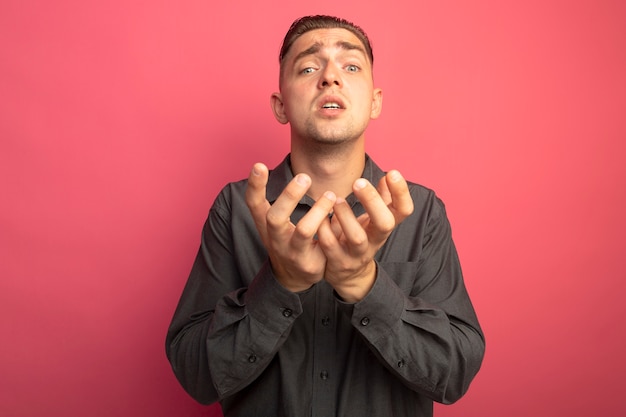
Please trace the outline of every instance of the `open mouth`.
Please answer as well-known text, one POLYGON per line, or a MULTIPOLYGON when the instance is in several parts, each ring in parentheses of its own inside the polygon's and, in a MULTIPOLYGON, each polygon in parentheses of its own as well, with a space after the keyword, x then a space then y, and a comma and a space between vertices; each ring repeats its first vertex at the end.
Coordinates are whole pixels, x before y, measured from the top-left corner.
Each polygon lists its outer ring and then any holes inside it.
POLYGON ((334 110, 338 110, 346 108, 345 107, 343 101, 341 98, 333 95, 326 95, 321 99, 320 104, 322 109, 334 110))
POLYGON ((327 109, 340 109, 342 108, 340 104, 333 102, 328 102, 323 105, 322 108, 327 109))

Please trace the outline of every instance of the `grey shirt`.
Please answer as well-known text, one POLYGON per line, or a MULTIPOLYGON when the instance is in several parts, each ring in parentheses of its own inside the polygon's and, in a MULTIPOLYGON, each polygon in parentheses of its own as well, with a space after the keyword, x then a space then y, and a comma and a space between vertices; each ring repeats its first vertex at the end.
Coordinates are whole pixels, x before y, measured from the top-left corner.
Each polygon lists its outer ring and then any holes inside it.
MULTIPOLYGON (((221 402, 225 416, 299 417, 304 416, 420 416, 432 416, 433 402, 451 403, 463 396, 480 366, 484 353, 484 338, 466 290, 444 205, 431 190, 413 183, 409 187, 415 208, 413 213, 399 225, 376 255, 377 275, 374 286, 364 299, 354 304, 343 303, 324 280, 302 293, 292 293, 279 284, 272 273, 267 254, 245 202, 246 180, 227 184, 215 200, 202 233, 200 248, 167 335, 166 350, 173 369, 182 386, 200 403, 221 402)), ((273 203, 293 176, 288 157, 270 172, 266 198, 273 203)), ((367 156, 363 176, 375 185, 385 173, 367 156)), ((305 196, 291 217, 296 224, 314 202, 305 196)), ((346 199, 357 216, 365 210, 352 194, 346 199)))

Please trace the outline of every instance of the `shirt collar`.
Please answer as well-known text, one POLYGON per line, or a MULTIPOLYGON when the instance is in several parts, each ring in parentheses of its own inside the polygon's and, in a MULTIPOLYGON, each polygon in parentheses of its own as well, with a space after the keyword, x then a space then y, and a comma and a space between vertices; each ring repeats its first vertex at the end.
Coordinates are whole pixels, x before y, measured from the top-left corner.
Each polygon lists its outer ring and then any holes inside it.
MULTIPOLYGON (((289 153, 280 164, 270 172, 268 182, 266 189, 267 198, 270 203, 274 202, 282 192, 286 186, 294 177, 291 166, 289 153)), ((385 174, 366 153, 365 158, 365 164, 362 176, 376 186, 380 180, 385 174)), ((306 195, 300 202, 302 204, 313 205, 314 201, 306 195)), ((352 206, 356 201, 355 196, 351 193, 345 200, 352 206)))

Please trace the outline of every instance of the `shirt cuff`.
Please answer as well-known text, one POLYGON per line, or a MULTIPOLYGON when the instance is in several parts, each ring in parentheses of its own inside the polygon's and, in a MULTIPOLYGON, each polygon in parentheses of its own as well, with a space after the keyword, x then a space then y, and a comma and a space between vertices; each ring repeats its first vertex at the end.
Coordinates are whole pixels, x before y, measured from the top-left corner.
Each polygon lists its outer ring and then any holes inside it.
POLYGON ((287 329, 299 315, 301 315, 303 310, 299 295, 288 290, 279 283, 273 274, 269 261, 266 261, 257 275, 248 287, 245 297, 245 301, 249 314, 257 321, 264 324, 270 330, 281 333, 287 329))
POLYGON ((377 266, 377 276, 374 284, 369 293, 360 301, 354 304, 346 303, 337 298, 338 308, 350 317, 352 325, 369 340, 373 342, 378 339, 384 337, 395 327, 400 320, 404 310, 406 297, 405 295, 396 284, 378 264, 377 266))

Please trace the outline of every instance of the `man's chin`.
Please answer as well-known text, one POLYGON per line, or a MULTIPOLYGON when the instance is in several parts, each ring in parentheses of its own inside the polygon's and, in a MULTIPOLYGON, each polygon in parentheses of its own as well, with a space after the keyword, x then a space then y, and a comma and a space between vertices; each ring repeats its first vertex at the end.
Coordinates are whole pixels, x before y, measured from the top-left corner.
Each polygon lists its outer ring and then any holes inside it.
POLYGON ((336 145, 351 142, 358 138, 361 135, 355 135, 354 132, 342 130, 331 130, 327 131, 321 131, 309 132, 311 133, 309 137, 314 141, 321 144, 336 145))

